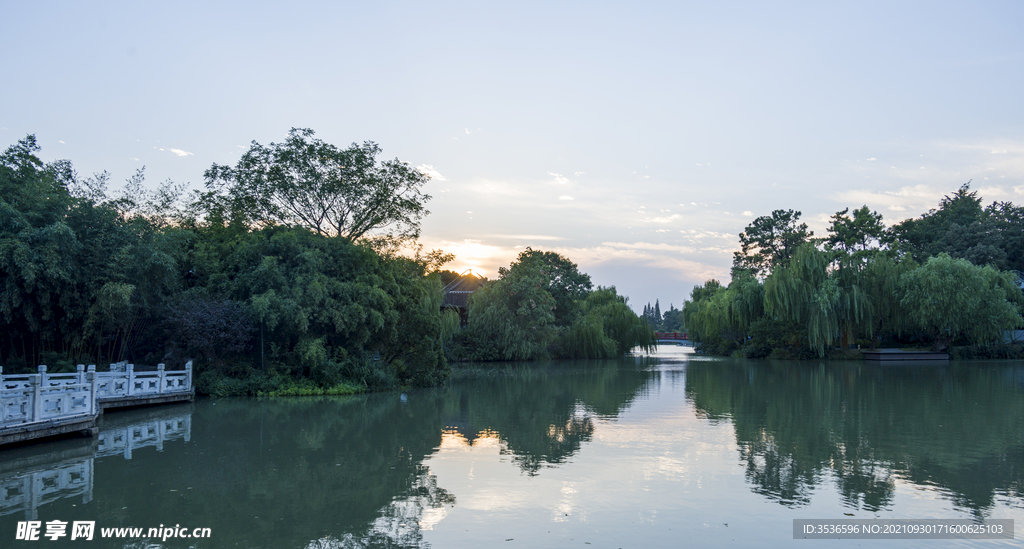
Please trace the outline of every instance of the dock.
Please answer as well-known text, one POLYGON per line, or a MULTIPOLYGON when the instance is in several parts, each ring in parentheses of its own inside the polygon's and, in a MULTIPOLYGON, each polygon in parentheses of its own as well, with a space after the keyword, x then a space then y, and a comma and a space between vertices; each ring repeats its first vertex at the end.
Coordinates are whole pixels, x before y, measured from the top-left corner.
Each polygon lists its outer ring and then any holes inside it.
POLYGON ((167 371, 164 364, 159 364, 156 371, 135 372, 133 364, 112 364, 109 372, 97 372, 95 365, 78 365, 75 373, 50 374, 45 365, 39 365, 37 374, 18 374, 4 375, 0 367, 0 446, 44 438, 66 435, 97 436, 96 421, 105 409, 141 406, 193 400, 192 365, 190 360, 183 370, 167 371))
POLYGON ((899 349, 878 349, 873 351, 863 350, 862 355, 865 361, 897 362, 914 361, 949 361, 949 354, 944 352, 922 351, 910 351, 899 349))

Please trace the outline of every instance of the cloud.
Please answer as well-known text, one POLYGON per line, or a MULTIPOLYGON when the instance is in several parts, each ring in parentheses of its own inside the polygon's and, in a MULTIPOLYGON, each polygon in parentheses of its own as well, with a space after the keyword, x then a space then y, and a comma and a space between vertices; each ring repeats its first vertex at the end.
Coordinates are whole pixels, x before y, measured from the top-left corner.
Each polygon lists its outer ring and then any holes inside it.
POLYGON ((552 172, 547 172, 553 177, 554 177, 556 182, 560 184, 569 184, 570 180, 566 177, 560 174, 552 172))
POLYGON ((743 211, 741 215, 749 217, 753 217, 753 212, 749 211, 743 211))
POLYGON ((524 185, 515 185, 500 181, 491 181, 485 180, 480 182, 465 186, 464 190, 486 195, 509 197, 527 196, 532 198, 536 195, 532 190, 526 189, 524 185))
POLYGON ((865 159, 868 161, 876 161, 876 158, 872 157, 872 158, 865 159))
POLYGON ((184 157, 191 156, 194 154, 192 153, 184 150, 173 148, 169 148, 168 151, 171 152, 180 157, 184 157))
POLYGON ((465 130, 465 134, 470 135, 471 133, 469 129, 467 128, 463 129, 465 130))
POLYGON ((641 220, 641 222, 650 223, 660 223, 658 224, 670 223, 682 219, 682 215, 678 214, 674 214, 670 216, 662 216, 650 218, 645 218, 641 220))
POLYGON ((664 243, 635 242, 631 244, 618 242, 602 242, 601 245, 615 248, 637 250, 664 251, 668 251, 691 254, 696 252, 696 248, 689 246, 682 246, 664 243))
POLYGON ((421 173, 429 177, 430 179, 438 181, 446 181, 446 178, 431 165, 427 164, 421 164, 415 168, 421 173))
POLYGON ((920 184, 912 186, 906 186, 894 191, 854 190, 843 192, 839 195, 840 200, 848 204, 865 204, 874 209, 886 209, 893 212, 918 211, 923 213, 936 206, 945 193, 941 190, 929 185, 920 184))
POLYGON ((489 234, 486 238, 490 238, 521 241, 526 240, 553 241, 560 241, 566 239, 563 237, 548 235, 515 234, 489 234))
POLYGON ((65 142, 61 140, 58 140, 58 143, 65 144, 65 142))
POLYGON ((565 200, 570 201, 575 199, 572 196, 564 195, 563 195, 559 197, 559 200, 565 200))
POLYGON ((1007 154, 1009 150, 1005 149, 1000 149, 1002 150, 992 150, 991 149, 990 154, 1007 154))
POLYGON ((574 172, 574 176, 578 176, 583 175, 586 173, 582 171, 576 171, 578 172, 574 172))

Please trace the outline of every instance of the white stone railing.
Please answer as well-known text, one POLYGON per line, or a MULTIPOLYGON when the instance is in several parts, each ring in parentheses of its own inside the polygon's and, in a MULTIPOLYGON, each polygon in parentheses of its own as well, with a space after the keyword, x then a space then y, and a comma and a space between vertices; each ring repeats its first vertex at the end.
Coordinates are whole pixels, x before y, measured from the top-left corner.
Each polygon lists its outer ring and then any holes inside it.
POLYGON ((134 397, 157 396, 166 394, 187 393, 192 392, 192 361, 187 361, 184 370, 167 371, 164 364, 157 364, 157 371, 135 372, 133 364, 125 364, 124 371, 120 371, 120 366, 111 364, 111 372, 99 372, 98 390, 97 398, 105 400, 134 397))
POLYGON ((130 400, 144 397, 192 393, 192 362, 188 361, 184 370, 167 371, 164 364, 158 364, 156 371, 136 372, 133 364, 127 364, 122 371, 116 371, 119 367, 112 364, 110 372, 97 372, 94 365, 78 365, 75 373, 49 374, 45 365, 39 365, 37 374, 22 374, 4 375, 0 366, 0 429, 35 423, 60 420, 80 416, 90 416, 98 413, 98 401, 130 400))
POLYGON ((66 419, 76 416, 91 416, 97 414, 97 378, 94 366, 90 366, 88 372, 80 365, 78 372, 73 374, 46 374, 46 366, 39 366, 39 373, 35 374, 4 376, 0 367, 0 428, 13 427, 20 425, 66 419))

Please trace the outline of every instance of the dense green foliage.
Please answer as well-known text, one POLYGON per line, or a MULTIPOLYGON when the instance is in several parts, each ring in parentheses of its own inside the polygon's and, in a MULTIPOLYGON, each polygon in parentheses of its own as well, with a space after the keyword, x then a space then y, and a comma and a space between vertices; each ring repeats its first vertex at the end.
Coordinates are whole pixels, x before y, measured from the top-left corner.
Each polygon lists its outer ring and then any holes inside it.
POLYGON ((423 205, 431 198, 419 191, 429 178, 407 164, 396 159, 379 163, 375 159, 382 149, 371 141, 343 150, 315 138, 313 130, 293 128, 284 143, 263 146, 255 141, 234 167, 214 164, 205 174, 209 191, 204 199, 213 206, 245 217, 247 221, 264 225, 282 224, 299 226, 324 236, 342 236, 355 240, 373 231, 387 231, 387 237, 414 238, 419 235, 419 220, 428 213, 423 205))
POLYGON ((995 202, 983 208, 981 197, 966 184, 956 192, 943 198, 938 208, 930 211, 919 218, 905 220, 893 226, 882 239, 893 247, 921 262, 932 256, 945 253, 954 258, 965 259, 976 265, 990 265, 999 270, 1024 270, 1024 208, 1008 202, 995 202))
POLYGON ((773 269, 788 262, 797 249, 813 235, 805 223, 797 223, 802 212, 791 210, 774 210, 771 215, 757 217, 739 236, 742 251, 734 253, 734 269, 751 271, 756 275, 765 275, 773 269))
POLYGON ((286 147, 254 147, 235 170, 215 166, 216 179, 230 182, 214 192, 201 193, 183 208, 175 207, 182 188, 168 181, 152 194, 144 190, 141 169, 118 196, 107 197, 107 174, 81 180, 67 161, 44 165, 36 155, 38 148, 31 135, 0 155, 0 361, 8 373, 46 362, 53 371, 77 363, 108 363, 122 360, 151 365, 161 361, 178 368, 187 357, 195 358, 198 389, 219 394, 257 393, 306 394, 341 392, 405 385, 436 385, 450 374, 443 347, 459 325, 457 315, 440 310, 440 278, 429 273, 447 258, 439 253, 411 259, 385 253, 347 236, 387 234, 391 222, 405 228, 394 236, 413 236, 425 196, 417 194, 393 199, 413 202, 399 208, 386 199, 402 178, 415 189, 423 177, 410 175, 405 165, 374 166, 375 147, 337 152, 363 170, 339 181, 318 179, 300 154, 337 150, 316 140, 309 151, 288 150, 312 133, 293 133, 286 147), (284 176, 297 189, 290 197, 319 197, 351 212, 362 198, 352 188, 370 196, 365 205, 379 212, 355 224, 327 216, 329 227, 283 216, 284 203, 252 203, 257 187, 243 185, 242 173, 260 171, 264 180, 284 176), (345 199, 329 198, 347 184, 345 199))
POLYGON ((474 293, 469 303, 469 325, 457 338, 452 353, 459 360, 532 360, 544 357, 595 358, 618 356, 635 347, 650 349, 653 333, 648 325, 629 308, 626 298, 617 294, 614 288, 599 288, 593 291, 589 276, 580 272, 573 262, 556 253, 537 251, 527 248, 510 267, 499 269, 499 277, 474 293))
MULTIPOLYGON (((0 158, 0 276, 3 286, 0 296, 0 359, 5 365, 20 366, 69 361, 139 359, 142 349, 134 344, 160 319, 155 315, 169 295, 183 288, 180 267, 188 233, 163 226, 158 218, 138 213, 146 196, 128 193, 110 201, 99 195, 83 197, 73 195, 71 190, 87 187, 79 184, 69 162, 59 162, 44 166, 36 155, 38 147, 31 135, 5 151, 0 158)), ((105 175, 90 181, 92 189, 101 190, 105 175)), ((141 174, 129 182, 129 191, 140 182, 141 174)))
POLYGON ((196 360, 196 386, 205 393, 284 395, 341 394, 406 385, 435 386, 450 376, 448 357, 518 360, 546 357, 612 357, 651 344, 651 330, 612 288, 592 290, 591 278, 559 254, 528 249, 492 283, 484 285, 470 303, 469 326, 452 346, 461 319, 455 311, 441 308, 443 283, 459 275, 437 269, 452 257, 437 251, 407 259, 392 251, 416 236, 427 196, 419 191, 427 178, 401 161, 376 162, 380 149, 372 142, 342 150, 314 138, 311 130, 292 130, 284 144, 252 145, 235 167, 214 165, 207 173, 207 190, 182 201, 183 187, 169 181, 149 193, 141 169, 118 195, 107 195, 108 174, 81 179, 67 160, 44 166, 32 135, 0 155, 0 361, 11 373, 45 363, 55 372, 77 363, 104 364, 124 360, 148 366, 162 361, 174 369, 190 357, 196 360))
POLYGON ((881 340, 901 344, 926 344, 939 351, 953 345, 1001 345, 1004 331, 1022 327, 1020 277, 998 269, 1017 266, 1023 211, 1010 203, 996 203, 983 210, 978 197, 967 185, 941 202, 939 209, 884 230, 881 215, 864 207, 854 210, 851 218, 846 208, 832 216, 827 237, 794 245, 808 232, 794 225, 800 213, 776 211, 773 216, 758 218, 741 236, 742 251, 737 253, 731 283, 725 287, 713 280, 695 288, 683 308, 684 322, 698 347, 708 352, 749 356, 823 356, 831 349, 861 343, 874 347, 881 340))

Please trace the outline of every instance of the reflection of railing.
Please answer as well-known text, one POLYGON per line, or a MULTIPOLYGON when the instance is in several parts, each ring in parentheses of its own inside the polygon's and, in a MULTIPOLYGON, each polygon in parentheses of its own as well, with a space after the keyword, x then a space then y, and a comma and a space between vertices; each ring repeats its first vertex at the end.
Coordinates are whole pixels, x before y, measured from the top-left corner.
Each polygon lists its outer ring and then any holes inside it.
POLYGON ((38 374, 16 375, 0 375, 0 429, 45 423, 54 424, 71 421, 93 418, 97 411, 96 395, 97 383, 95 369, 92 365, 87 373, 81 365, 77 373, 67 374, 46 374, 46 366, 40 366, 38 374))
POLYGON ((26 520, 34 520, 39 506, 67 497, 82 496, 82 504, 92 501, 94 463, 92 458, 82 458, 75 460, 70 460, 56 464, 45 469, 0 477, 0 516, 22 511, 26 512, 26 520))
POLYGON ((73 447, 47 453, 29 453, 29 448, 17 450, 11 460, 0 463, 0 517, 23 511, 27 520, 36 520, 38 507, 59 499, 81 496, 83 504, 91 502, 94 482, 94 459, 98 457, 121 455, 126 459, 132 459, 132 451, 147 447, 156 447, 157 451, 162 451, 165 442, 182 439, 186 442, 191 438, 191 409, 178 407, 173 413, 149 414, 140 420, 130 421, 104 419, 96 442, 64 443, 73 447))
POLYGON ((125 459, 132 459, 132 452, 137 449, 151 446, 155 446, 158 451, 162 451, 164 442, 180 438, 188 443, 191 435, 191 414, 185 414, 171 417, 158 419, 143 423, 135 423, 122 427, 102 428, 99 434, 97 456, 104 456, 122 454, 125 459))

